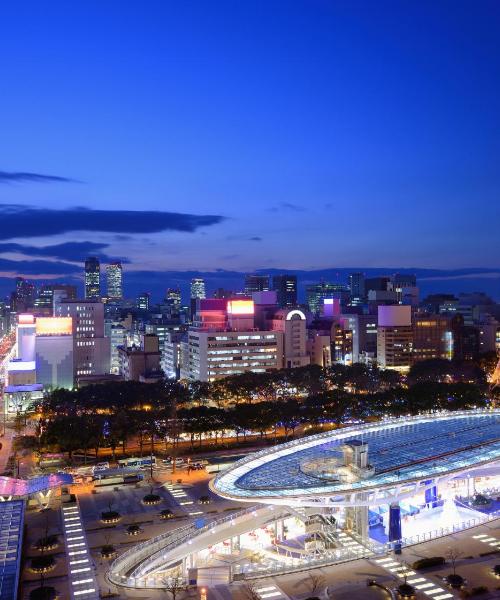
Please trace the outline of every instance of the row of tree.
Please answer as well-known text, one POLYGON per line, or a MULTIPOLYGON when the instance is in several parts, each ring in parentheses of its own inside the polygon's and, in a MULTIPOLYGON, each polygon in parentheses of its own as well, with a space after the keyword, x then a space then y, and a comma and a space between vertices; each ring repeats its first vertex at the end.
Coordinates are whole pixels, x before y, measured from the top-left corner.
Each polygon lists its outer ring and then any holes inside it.
MULTIPOLYGON (((173 391, 177 388, 172 384, 144 385, 149 390, 141 390, 141 402, 128 400, 122 403, 116 401, 115 390, 108 397, 110 403, 75 404, 72 396, 57 391, 48 399, 40 420, 39 440, 42 447, 56 447, 70 454, 77 450, 86 452, 106 447, 126 453, 128 444, 133 440, 139 444, 141 450, 155 452, 160 442, 166 451, 177 446, 182 438, 189 439, 192 447, 204 443, 222 443, 230 433, 242 442, 250 432, 263 437, 293 436, 299 430, 303 434, 305 425, 320 427, 326 424, 342 425, 353 421, 375 419, 387 416, 399 416, 437 410, 459 410, 487 406, 489 402, 486 386, 473 383, 423 382, 408 387, 400 386, 369 393, 352 392, 337 388, 320 390, 300 397, 289 396, 285 398, 220 406, 199 402, 188 402, 178 405, 173 391)), ((99 394, 90 397, 95 399, 105 397, 99 394)))

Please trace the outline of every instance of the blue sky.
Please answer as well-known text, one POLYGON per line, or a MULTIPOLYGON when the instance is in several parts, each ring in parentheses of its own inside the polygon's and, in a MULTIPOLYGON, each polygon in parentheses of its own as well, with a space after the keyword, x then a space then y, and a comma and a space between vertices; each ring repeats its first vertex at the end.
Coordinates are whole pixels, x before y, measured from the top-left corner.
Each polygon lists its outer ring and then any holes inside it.
POLYGON ((93 249, 104 257, 124 257, 129 271, 147 272, 276 269, 316 270, 337 267, 495 268, 498 264, 498 230, 500 178, 500 5, 495 1, 367 1, 285 0, 225 1, 4 2, 0 10, 0 277, 20 273, 46 277, 71 273, 80 252, 93 249), (79 216, 74 207, 85 207, 90 229, 78 231, 79 216), (33 247, 49 247, 40 259, 33 247), (142 211, 146 214, 123 216, 123 211, 142 211), (54 222, 67 224, 54 233, 54 222))

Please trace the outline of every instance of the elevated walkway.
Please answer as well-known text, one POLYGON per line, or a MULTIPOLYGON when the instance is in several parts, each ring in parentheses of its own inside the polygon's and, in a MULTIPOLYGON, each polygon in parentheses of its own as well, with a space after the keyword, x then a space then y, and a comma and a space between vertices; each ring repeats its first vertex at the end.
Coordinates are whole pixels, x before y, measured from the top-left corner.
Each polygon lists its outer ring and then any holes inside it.
POLYGON ((288 517, 290 513, 287 508, 260 505, 212 521, 203 526, 198 528, 193 524, 163 534, 136 546, 124 553, 113 562, 108 573, 108 578, 113 584, 134 588, 161 588, 165 572, 177 565, 182 564, 199 551, 263 526, 276 519, 288 517))

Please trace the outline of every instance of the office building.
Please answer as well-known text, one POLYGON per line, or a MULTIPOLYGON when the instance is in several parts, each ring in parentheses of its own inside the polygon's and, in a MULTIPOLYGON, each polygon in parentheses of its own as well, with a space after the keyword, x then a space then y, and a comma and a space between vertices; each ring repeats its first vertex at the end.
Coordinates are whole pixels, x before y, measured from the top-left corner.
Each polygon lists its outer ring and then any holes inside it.
POLYGON ((141 310, 148 311, 149 311, 150 307, 150 293, 146 292, 141 293, 138 297, 137 295, 136 303, 136 307, 141 310))
POLYGON ((107 296, 108 300, 121 300, 123 297, 122 266, 120 262, 114 262, 106 266, 106 270, 107 296))
POLYGON ((397 305, 393 306, 378 306, 378 313, 377 344, 377 362, 381 369, 389 368, 403 371, 408 370, 412 363, 413 357, 413 333, 411 307, 404 305, 397 305))
POLYGON ((201 278, 194 278, 191 280, 190 291, 190 313, 192 319, 197 309, 197 300, 204 299, 206 298, 206 293, 205 280, 201 278))
POLYGON ((275 275, 272 279, 272 288, 277 294, 277 304, 282 308, 289 308, 297 306, 297 276, 284 274, 282 275, 275 275))
POLYGON ((173 314, 178 314, 180 311, 182 303, 182 299, 181 292, 179 288, 168 288, 166 294, 165 299, 165 303, 170 307, 173 314))
POLYGON ((246 295, 250 296, 256 292, 269 291, 270 287, 270 279, 269 275, 253 274, 247 274, 245 277, 244 291, 246 295))
POLYGON ((302 311, 281 309, 276 305, 276 292, 264 291, 254 294, 254 300, 236 298, 229 300, 217 299, 199 300, 196 314, 193 319, 193 325, 188 329, 186 342, 180 344, 181 366, 181 378, 205 381, 212 381, 231 375, 249 372, 265 372, 285 367, 296 367, 310 364, 306 346, 306 318, 302 311))
POLYGON ((110 374, 110 359, 111 353, 110 339, 104 335, 104 304, 97 300, 70 300, 64 299, 56 307, 57 316, 71 317, 73 321, 74 359, 74 379, 76 386, 86 377, 110 374))
POLYGON ((205 280, 202 278, 194 278, 191 280, 190 291, 190 299, 206 299, 206 291, 205 280))
POLYGON ((351 299, 351 304, 361 304, 365 299, 366 294, 365 287, 365 278, 363 273, 358 272, 356 273, 351 273, 349 276, 349 284, 351 299))
POLYGON ((100 299, 100 263, 97 257, 88 257, 85 262, 85 300, 100 299))
POLYGON ((142 334, 141 339, 140 346, 133 346, 127 347, 121 346, 118 348, 119 362, 119 374, 121 378, 127 381, 139 381, 145 383, 149 383, 156 382, 162 378, 163 374, 161 370, 160 363, 161 354, 159 350, 159 344, 158 337, 153 334, 142 334))
POLYGON ((319 283, 306 286, 306 299, 310 312, 314 315, 319 315, 324 303, 324 299, 338 299, 342 305, 346 304, 349 300, 350 290, 348 287, 342 284, 337 284, 325 282, 321 282, 319 283))
POLYGON ((414 336, 413 343, 413 362, 438 358, 451 360, 454 356, 454 331, 453 318, 446 315, 432 314, 424 314, 415 315, 413 321, 414 336))
POLYGON ((43 385, 44 392, 59 388, 72 389, 74 384, 74 352, 73 321, 71 317, 36 317, 36 358, 37 382, 43 385))
POLYGON ((34 303, 34 309, 37 314, 46 314, 51 317, 54 313, 54 300, 56 297, 59 302, 62 298, 75 299, 77 294, 76 286, 64 284, 43 284, 40 288, 36 299, 34 303))

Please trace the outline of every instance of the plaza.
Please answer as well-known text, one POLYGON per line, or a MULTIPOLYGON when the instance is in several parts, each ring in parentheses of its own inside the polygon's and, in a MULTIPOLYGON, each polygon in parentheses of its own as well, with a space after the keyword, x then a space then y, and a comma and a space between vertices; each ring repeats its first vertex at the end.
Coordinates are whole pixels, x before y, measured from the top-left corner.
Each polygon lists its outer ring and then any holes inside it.
POLYGON ((111 564, 107 579, 119 587, 146 589, 160 588, 166 577, 180 574, 194 584, 207 586, 301 572, 364 558, 372 560, 414 545, 448 536, 495 520, 497 508, 496 494, 500 486, 498 463, 500 456, 500 410, 474 411, 425 415, 352 426, 297 440, 252 454, 237 462, 210 482, 211 492, 228 501, 245 503, 242 510, 211 519, 204 515, 181 528, 161 534, 130 548, 111 564))

